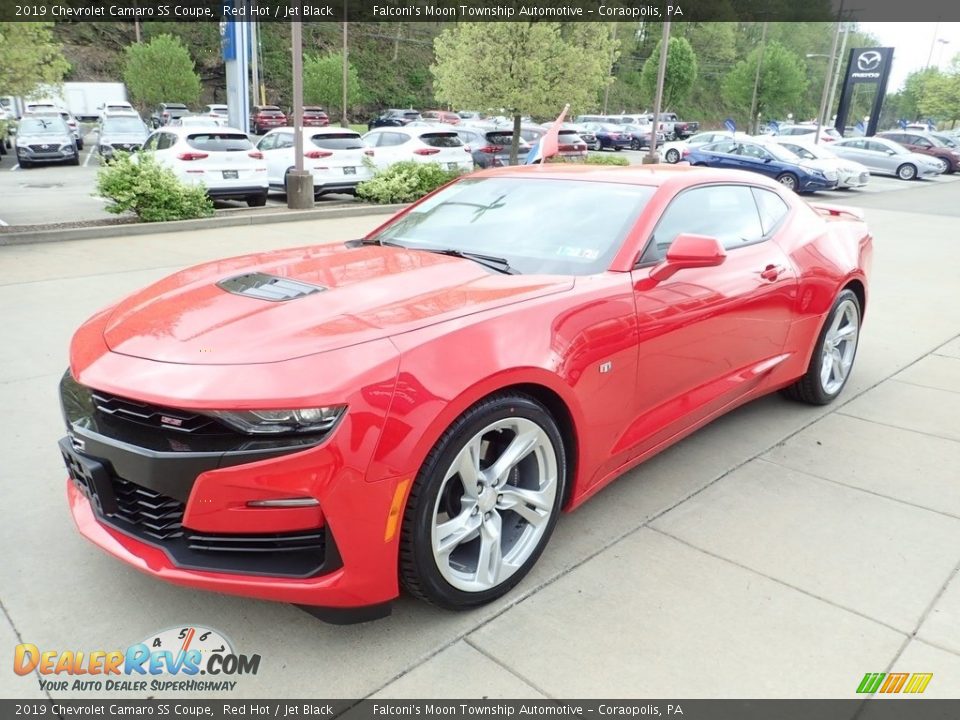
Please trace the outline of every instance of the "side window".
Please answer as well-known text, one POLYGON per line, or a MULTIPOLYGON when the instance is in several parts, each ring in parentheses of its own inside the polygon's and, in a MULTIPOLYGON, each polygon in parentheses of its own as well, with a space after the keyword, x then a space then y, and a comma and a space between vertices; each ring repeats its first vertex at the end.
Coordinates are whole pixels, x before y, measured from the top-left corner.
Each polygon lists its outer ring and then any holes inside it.
POLYGON ((277 138, 277 134, 269 134, 263 138, 258 145, 258 150, 263 151, 271 150, 275 149, 276 145, 277 138))
POLYGON ((176 141, 176 137, 170 133, 161 132, 159 135, 156 148, 158 150, 164 150, 170 148, 176 141))
POLYGON ((381 133, 381 138, 379 144, 380 147, 390 147, 400 145, 408 141, 410 137, 402 133, 390 132, 381 133))
POLYGON ((715 152, 730 154, 735 154, 739 146, 738 142, 727 140, 729 141, 722 141, 704 148, 705 150, 715 152))
POLYGON ((859 150, 866 149, 866 140, 854 140, 843 144, 843 147, 846 147, 859 150))
POLYGON ((157 149, 157 144, 160 133, 152 133, 145 142, 142 149, 146 151, 153 151, 157 149))
POLYGON ((889 151, 889 148, 884 144, 873 141, 865 141, 865 148, 871 151, 885 153, 889 151))
POLYGON ((750 144, 744 144, 740 146, 740 154, 744 156, 759 159, 766 159, 769 155, 766 150, 756 145, 750 144))
POLYGON ((789 207, 785 201, 774 192, 759 188, 752 188, 760 218, 763 235, 768 236, 776 229, 789 212, 789 207))
POLYGON ((760 240, 765 236, 753 195, 749 186, 727 185, 712 185, 687 190, 676 197, 663 214, 640 260, 640 264, 654 263, 664 259, 670 246, 679 234, 686 233, 716 237, 726 249, 731 249, 760 240))
POLYGON ((294 138, 292 133, 276 133, 276 144, 274 149, 283 149, 292 148, 294 145, 294 138))

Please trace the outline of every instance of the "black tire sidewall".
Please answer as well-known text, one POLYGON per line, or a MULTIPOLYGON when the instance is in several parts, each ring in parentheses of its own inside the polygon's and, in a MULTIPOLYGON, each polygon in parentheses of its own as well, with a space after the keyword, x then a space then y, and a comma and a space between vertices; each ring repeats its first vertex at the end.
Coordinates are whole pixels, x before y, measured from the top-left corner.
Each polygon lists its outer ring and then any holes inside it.
POLYGON ((466 609, 483 605, 506 594, 522 580, 537 561, 548 543, 559 516, 567 480, 568 469, 563 441, 554 419, 538 402, 524 395, 510 394, 489 398, 468 409, 441 438, 428 456, 415 481, 420 487, 414 507, 408 505, 403 522, 401 542, 404 554, 411 559, 421 593, 430 602, 448 609, 466 609), (434 558, 431 538, 434 509, 445 471, 453 462, 465 442, 493 422, 512 417, 521 417, 532 420, 542 427, 553 443, 557 454, 558 482, 556 498, 548 525, 537 547, 520 569, 499 585, 484 592, 466 592, 453 587, 442 576, 434 558))

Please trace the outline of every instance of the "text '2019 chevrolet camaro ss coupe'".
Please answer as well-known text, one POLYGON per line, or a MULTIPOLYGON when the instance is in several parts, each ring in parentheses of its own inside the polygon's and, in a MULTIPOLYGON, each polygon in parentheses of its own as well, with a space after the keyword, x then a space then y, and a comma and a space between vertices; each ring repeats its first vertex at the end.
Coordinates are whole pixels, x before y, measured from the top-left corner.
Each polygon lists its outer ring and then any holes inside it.
POLYGON ((852 372, 865 305, 873 238, 855 211, 808 204, 774 181, 751 173, 673 166, 624 168, 549 165, 493 169, 466 176, 412 205, 361 240, 274 251, 212 262, 178 272, 95 314, 74 335, 60 393, 68 434, 59 444, 70 474, 66 494, 79 531, 100 548, 149 574, 182 585, 339 611, 385 612, 403 585, 413 595, 445 608, 470 608, 502 596, 519 582, 542 554, 561 511, 572 509, 624 472, 743 402, 777 390, 797 400, 824 405, 838 396, 852 372))

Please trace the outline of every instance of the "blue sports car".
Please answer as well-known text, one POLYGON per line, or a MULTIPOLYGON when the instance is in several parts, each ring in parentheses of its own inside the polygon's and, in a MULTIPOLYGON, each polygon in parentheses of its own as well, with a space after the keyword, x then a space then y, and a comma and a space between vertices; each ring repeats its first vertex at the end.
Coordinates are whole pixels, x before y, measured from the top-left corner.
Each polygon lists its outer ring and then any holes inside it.
POLYGON ((793 154, 776 144, 739 139, 726 139, 712 144, 691 147, 685 159, 692 165, 746 170, 763 174, 775 179, 782 184, 799 193, 811 192, 835 188, 838 183, 837 172, 830 170, 822 170, 803 163, 793 154))

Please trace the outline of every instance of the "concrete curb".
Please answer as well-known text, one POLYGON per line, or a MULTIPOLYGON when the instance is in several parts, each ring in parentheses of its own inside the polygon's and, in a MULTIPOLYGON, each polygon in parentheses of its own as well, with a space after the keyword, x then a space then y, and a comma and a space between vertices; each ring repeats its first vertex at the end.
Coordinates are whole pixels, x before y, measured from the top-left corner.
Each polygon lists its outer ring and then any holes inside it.
POLYGON ((369 215, 390 214, 408 206, 404 204, 384 205, 357 205, 294 211, 282 210, 275 212, 226 214, 212 218, 154 223, 138 223, 46 230, 0 233, 0 247, 51 242, 159 234, 208 229, 349 217, 360 217, 369 215))

